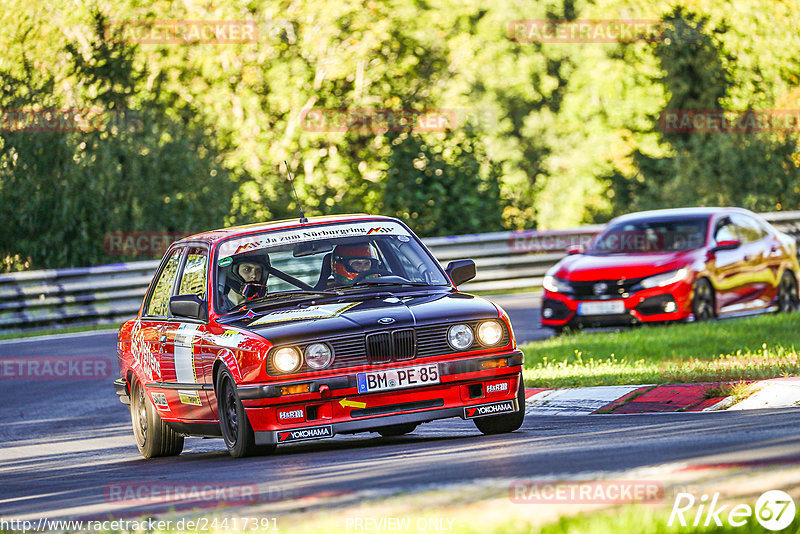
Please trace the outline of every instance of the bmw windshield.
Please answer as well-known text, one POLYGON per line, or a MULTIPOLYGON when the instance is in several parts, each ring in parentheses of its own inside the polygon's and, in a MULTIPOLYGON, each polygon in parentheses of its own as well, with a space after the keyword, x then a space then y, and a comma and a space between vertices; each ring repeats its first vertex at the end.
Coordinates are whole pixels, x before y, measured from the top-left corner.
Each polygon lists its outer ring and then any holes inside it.
POLYGON ((240 308, 250 302, 276 302, 295 299, 332 296, 379 287, 449 286, 450 282, 437 264, 404 226, 392 221, 374 221, 310 226, 249 235, 228 240, 220 244, 215 264, 216 308, 224 313, 240 308))
POLYGON ((708 218, 677 219, 643 220, 627 221, 613 224, 600 233, 592 242, 586 253, 594 255, 617 254, 633 254, 686 251, 702 247, 705 243, 708 224, 708 218))

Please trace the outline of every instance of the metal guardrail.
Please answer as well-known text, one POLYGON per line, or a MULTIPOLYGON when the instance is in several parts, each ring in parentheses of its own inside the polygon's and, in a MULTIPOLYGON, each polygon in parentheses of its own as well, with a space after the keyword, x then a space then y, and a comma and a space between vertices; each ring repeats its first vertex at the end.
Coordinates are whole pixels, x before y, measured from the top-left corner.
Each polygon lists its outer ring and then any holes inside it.
MULTIPOLYGON (((0 332, 65 328, 73 326, 110 324, 135 316, 159 261, 143 261, 82 268, 33 271, 0 275, 0 332)), ((467 292, 506 291, 539 287, 546 271, 564 256, 568 246, 587 243, 603 226, 593 225, 573 229, 541 232, 532 230, 475 234, 430 238, 423 240, 443 265, 454 259, 473 258, 479 270, 476 279, 461 286, 467 292)), ((765 218, 800 242, 800 211, 762 214, 765 218)))

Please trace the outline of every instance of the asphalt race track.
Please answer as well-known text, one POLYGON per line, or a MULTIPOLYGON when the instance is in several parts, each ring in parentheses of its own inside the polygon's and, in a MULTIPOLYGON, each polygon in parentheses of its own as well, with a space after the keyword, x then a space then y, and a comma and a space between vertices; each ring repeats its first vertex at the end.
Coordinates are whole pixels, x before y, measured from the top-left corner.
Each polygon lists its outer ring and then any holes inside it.
MULTIPOLYGON (((308 509, 319 495, 338 495, 360 499, 451 484, 474 483, 489 479, 566 479, 588 473, 614 473, 629 469, 677 462, 692 465, 723 463, 759 464, 800 458, 800 409, 614 416, 529 417, 521 430, 504 436, 482 437, 470 421, 452 420, 421 425, 412 435, 384 440, 371 433, 318 442, 283 446, 273 456, 236 460, 229 457, 221 440, 187 439, 183 456, 144 461, 134 444, 128 411, 116 398, 109 378, 90 380, 25 380, 4 376, 0 380, 0 517, 9 518, 72 517, 120 517, 165 511, 167 506, 120 498, 114 492, 115 484, 140 485, 212 483, 224 487, 240 486, 254 489, 261 511, 280 507, 281 511, 308 509)), ((105 358, 113 374, 116 367, 114 332, 99 332, 0 343, 0 365, 15 359, 42 359, 55 356, 105 358)), ((519 298, 515 306, 503 303, 515 321, 536 315, 536 310, 519 305, 525 299, 519 298)), ((532 325, 520 325, 518 331, 542 336, 532 325)))

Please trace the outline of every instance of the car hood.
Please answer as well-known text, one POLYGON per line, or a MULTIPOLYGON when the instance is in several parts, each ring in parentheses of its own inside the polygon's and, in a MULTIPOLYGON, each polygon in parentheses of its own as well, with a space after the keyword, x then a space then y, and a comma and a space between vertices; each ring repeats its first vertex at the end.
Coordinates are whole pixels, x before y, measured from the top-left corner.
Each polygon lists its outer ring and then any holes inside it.
POLYGON ((292 343, 310 339, 346 335, 381 330, 493 318, 498 318, 498 309, 486 299, 458 292, 438 292, 432 293, 407 295, 386 293, 377 298, 372 294, 362 296, 356 295, 332 301, 321 300, 319 304, 302 303, 297 305, 256 310, 232 320, 219 321, 226 324, 249 330, 267 339, 274 344, 292 343))
POLYGON ((572 281, 612 280, 642 278, 684 267, 691 262, 693 255, 689 252, 651 253, 631 255, 618 254, 600 255, 579 254, 568 256, 560 261, 551 272, 554 276, 572 281))

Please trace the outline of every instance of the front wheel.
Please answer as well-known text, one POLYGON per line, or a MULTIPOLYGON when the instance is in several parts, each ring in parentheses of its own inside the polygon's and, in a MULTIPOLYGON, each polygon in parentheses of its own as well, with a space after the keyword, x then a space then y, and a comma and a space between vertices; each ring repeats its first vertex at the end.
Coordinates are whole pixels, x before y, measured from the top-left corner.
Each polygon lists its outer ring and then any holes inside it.
POLYGON ((143 386, 138 380, 134 380, 132 387, 131 404, 131 415, 135 439, 138 448, 143 457, 148 458, 171 456, 177 456, 182 452, 184 444, 184 437, 176 432, 163 422, 149 398, 143 386))
POLYGON ((521 372, 519 378, 519 385, 517 397, 519 411, 509 414, 483 417, 474 419, 473 421, 479 431, 486 435, 506 433, 512 432, 520 428, 524 420, 525 412, 525 389, 524 382, 521 372))
POLYGON ((798 284, 793 274, 789 271, 785 271, 778 287, 778 313, 789 313, 797 310, 800 303, 800 298, 798 295, 798 284))
POLYGON ((699 278, 695 284, 694 291, 694 296, 692 302, 692 309, 694 317, 696 321, 705 321, 713 319, 716 315, 714 290, 710 282, 705 278, 699 278))
POLYGON ((217 373, 217 388, 218 410, 222 435, 230 455, 236 458, 267 454, 275 450, 275 445, 256 446, 255 441, 255 436, 237 392, 236 384, 229 370, 224 367, 220 367, 217 373))

